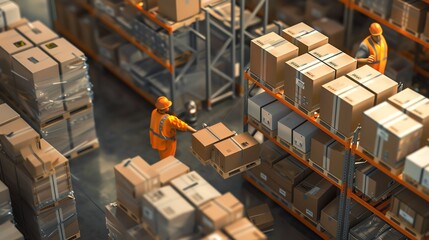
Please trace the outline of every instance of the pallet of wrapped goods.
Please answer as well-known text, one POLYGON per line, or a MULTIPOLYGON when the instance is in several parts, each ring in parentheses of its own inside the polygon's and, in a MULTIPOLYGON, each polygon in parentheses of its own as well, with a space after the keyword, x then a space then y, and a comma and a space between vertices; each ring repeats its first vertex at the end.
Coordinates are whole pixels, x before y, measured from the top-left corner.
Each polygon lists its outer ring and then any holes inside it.
POLYGON ((9 157, 13 159, 17 159, 20 155, 20 150, 25 147, 32 144, 38 144, 40 140, 39 134, 32 129, 23 119, 19 118, 11 122, 0 127, 0 140, 2 145, 2 149, 6 152, 9 157))
POLYGON ((55 39, 59 37, 58 34, 57 34, 44 24, 41 21, 37 20, 17 28, 16 30, 19 32, 28 39, 34 44, 36 45, 40 45, 48 41, 55 39))
POLYGON ((1 181, 0 182, 0 224, 1 224, 7 221, 11 221, 13 218, 12 213, 12 209, 10 195, 8 187, 1 181))
POLYGON ((3 172, 3 176, 4 182, 8 187, 11 194, 12 195, 13 194, 18 195, 19 193, 19 186, 17 180, 17 175, 15 162, 6 154, 2 148, 0 148, 0 164, 3 172))
POLYGON ((138 156, 131 159, 126 159, 114 166, 116 183, 118 205, 139 224, 141 221, 141 202, 143 194, 152 190, 160 187, 159 175, 152 166, 149 165, 145 160, 138 156))
POLYGON ((227 235, 233 239, 256 239, 263 240, 268 238, 255 226, 246 218, 242 218, 224 227, 224 230, 227 235))
POLYGON ((296 45, 299 49, 299 55, 304 54, 323 45, 328 43, 328 37, 302 22, 297 24, 283 30, 282 33, 282 37, 296 45))
POLYGON ((362 221, 352 228, 350 229, 349 234, 349 239, 354 240, 376 239, 379 236, 386 231, 390 229, 390 226, 382 220, 375 215, 371 215, 371 216, 362 221))

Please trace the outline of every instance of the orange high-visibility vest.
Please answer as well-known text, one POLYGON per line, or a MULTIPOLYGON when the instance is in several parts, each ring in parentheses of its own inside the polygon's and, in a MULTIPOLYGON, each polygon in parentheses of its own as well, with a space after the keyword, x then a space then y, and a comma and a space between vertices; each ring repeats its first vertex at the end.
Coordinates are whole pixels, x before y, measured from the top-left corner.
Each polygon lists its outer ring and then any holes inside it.
POLYGON ((371 36, 369 36, 362 42, 368 47, 370 55, 374 55, 375 59, 376 60, 372 63, 368 63, 368 65, 375 69, 384 74, 385 69, 386 67, 388 52, 388 47, 384 37, 382 35, 381 37, 380 44, 378 44, 372 40, 371 36))
POLYGON ((152 111, 151 118, 149 134, 150 136, 150 142, 153 148, 159 150, 165 150, 171 145, 173 141, 176 141, 175 137, 176 135, 176 129, 183 131, 187 130, 188 126, 187 124, 176 117, 168 114, 160 114, 156 109, 152 111))

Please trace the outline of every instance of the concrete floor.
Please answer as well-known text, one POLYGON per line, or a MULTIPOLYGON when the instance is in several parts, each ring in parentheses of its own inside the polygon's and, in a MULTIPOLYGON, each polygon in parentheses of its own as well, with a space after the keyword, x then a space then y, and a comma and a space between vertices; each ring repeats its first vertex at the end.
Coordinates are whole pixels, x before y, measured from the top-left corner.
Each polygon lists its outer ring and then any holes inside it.
MULTIPOLYGON (((101 148, 70 161, 73 185, 76 197, 78 213, 82 239, 107 239, 107 233, 105 223, 104 206, 109 203, 114 202, 116 197, 113 167, 123 159, 139 155, 152 164, 158 160, 158 153, 150 147, 148 134, 150 115, 153 106, 145 101, 121 82, 110 75, 107 71, 96 65, 92 65, 90 70, 94 87, 94 103, 96 125, 101 148)), ((191 154, 189 150, 191 137, 190 133, 179 133, 179 145, 176 157, 206 178, 210 183, 222 193, 230 191, 244 203, 247 208, 264 202, 269 204, 275 220, 275 230, 268 234, 270 239, 292 239, 296 240, 313 239, 320 238, 247 182, 240 175, 224 181, 211 167, 201 165, 191 154)), ((210 124, 222 121, 229 127, 239 132, 242 131, 242 98, 238 98, 225 101, 214 106, 211 112, 201 110, 197 126, 206 123, 210 124)))

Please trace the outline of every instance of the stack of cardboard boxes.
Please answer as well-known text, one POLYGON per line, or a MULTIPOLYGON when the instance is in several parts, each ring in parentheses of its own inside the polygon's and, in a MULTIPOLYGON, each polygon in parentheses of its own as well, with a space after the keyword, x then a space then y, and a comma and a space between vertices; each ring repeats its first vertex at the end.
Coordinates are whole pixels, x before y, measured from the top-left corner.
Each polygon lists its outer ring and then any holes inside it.
MULTIPOLYGON (((23 235, 19 232, 12 222, 13 218, 12 211, 12 207, 11 200, 8 187, 2 182, 3 177, 0 174, 0 231, 2 234, 1 236, 5 239, 24 240, 24 239, 23 235)), ((0 163, 0 172, 2 172, 1 165, 0 163)))
POLYGON ((158 237, 162 239, 177 239, 190 236, 199 237, 224 229, 226 234, 232 237, 242 234, 256 234, 265 240, 265 237, 258 229, 243 218, 244 206, 231 193, 221 194, 195 171, 190 172, 189 168, 174 157, 169 157, 151 166, 139 156, 131 159, 127 159, 115 166, 115 170, 117 194, 117 205, 113 204, 106 205, 106 222, 110 236, 120 239, 125 239, 129 236, 145 236, 158 237), (244 231, 236 230, 238 228, 244 231))
POLYGON ((51 239, 51 237, 64 240, 73 237, 79 237, 79 229, 76 209, 71 182, 71 175, 68 160, 48 143, 45 139, 40 139, 38 134, 13 110, 8 105, 4 104, 0 106, 2 114, 0 118, 0 139, 2 146, 0 154, 0 162, 4 180, 10 190, 15 219, 26 238, 35 239, 51 239))
POLYGON ((36 130, 59 151, 68 157, 89 148, 98 147, 98 141, 96 136, 92 105, 92 93, 90 89, 88 70, 84 54, 65 39, 61 38, 55 33, 39 21, 36 21, 9 31, 0 34, 2 41, 0 45, 0 57, 2 72, 2 84, 3 94, 9 94, 5 97, 36 130))

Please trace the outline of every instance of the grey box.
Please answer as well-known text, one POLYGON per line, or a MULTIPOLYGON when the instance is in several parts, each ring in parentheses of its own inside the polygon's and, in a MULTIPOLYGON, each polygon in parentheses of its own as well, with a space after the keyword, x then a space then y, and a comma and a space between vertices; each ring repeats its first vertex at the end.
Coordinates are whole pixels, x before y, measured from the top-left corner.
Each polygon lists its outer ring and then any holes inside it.
POLYGON ((309 152, 311 147, 311 140, 313 136, 318 132, 316 131, 321 131, 315 126, 310 122, 305 122, 305 123, 293 130, 293 146, 305 153, 309 152))
POLYGON ((261 122, 261 109, 265 106, 277 100, 267 92, 263 92, 259 94, 252 97, 248 99, 248 115, 261 122))
POLYGON ((294 112, 291 112, 291 113, 284 117, 278 121, 278 137, 288 143, 292 144, 292 142, 293 130, 305 122, 306 122, 306 119, 305 119, 298 114, 294 112))
POLYGON ((426 156, 429 156, 429 148, 428 146, 424 146, 424 147, 414 152, 406 157, 404 170, 403 173, 407 176, 412 179, 417 183, 421 183, 425 167, 429 166, 429 158, 426 156))
POLYGON ((271 130, 276 130, 278 126, 277 126, 278 121, 287 115, 292 112, 292 110, 279 101, 276 101, 272 103, 263 107, 261 111, 261 115, 262 119, 261 120, 262 124, 271 130))

